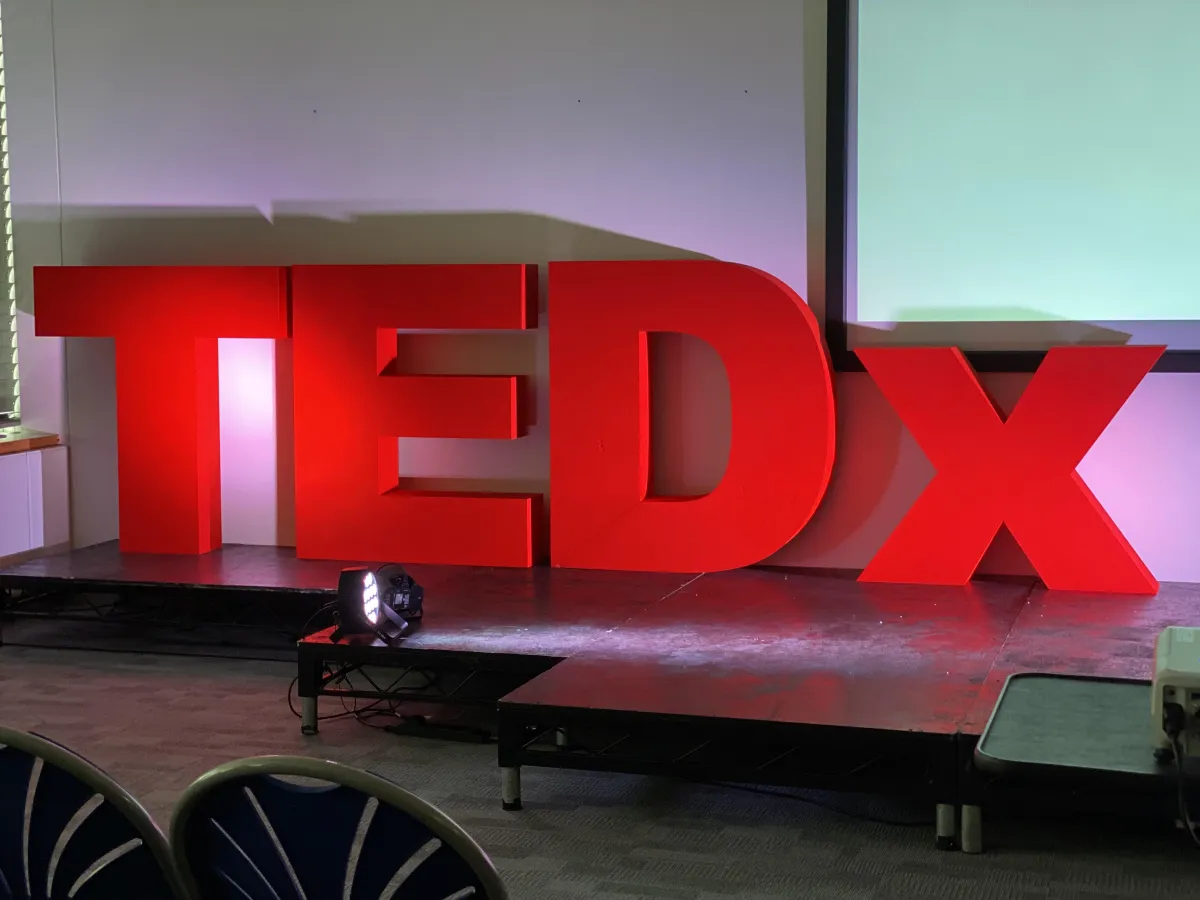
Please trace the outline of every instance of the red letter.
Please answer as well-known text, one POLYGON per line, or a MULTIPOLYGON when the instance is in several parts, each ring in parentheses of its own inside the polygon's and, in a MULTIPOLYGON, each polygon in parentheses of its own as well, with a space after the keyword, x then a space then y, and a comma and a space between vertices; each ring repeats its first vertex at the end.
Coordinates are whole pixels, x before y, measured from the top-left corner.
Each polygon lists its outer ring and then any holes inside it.
POLYGON ((37 335, 115 338, 120 540, 124 552, 200 554, 221 546, 221 521, 217 338, 283 338, 288 337, 286 271, 271 267, 37 267, 34 274, 37 335))
POLYGON ((827 487, 834 454, 834 408, 830 370, 816 320, 804 302, 783 283, 762 272, 744 266, 708 261, 551 263, 550 298, 552 555, 555 566, 692 572, 730 569, 758 562, 790 541, 813 515, 827 487), (712 493, 699 498, 648 497, 649 425, 647 334, 654 331, 690 334, 710 343, 723 359, 730 383, 732 434, 727 473, 712 493))
POLYGON ((293 274, 297 552, 299 557, 504 566, 532 566, 532 528, 541 497, 523 495, 399 491, 398 437, 517 438, 521 432, 517 377, 413 376, 396 373, 397 329, 524 329, 534 324, 536 269, 518 265, 472 265, 468 266, 356 266, 294 267, 293 274))
POLYGON ((1049 351, 1008 420, 1001 419, 962 353, 954 348, 863 348, 855 352, 938 471, 935 477, 862 574, 863 581, 935 584, 966 584, 1002 523, 1006 524, 1048 588, 1078 591, 1153 594, 1159 585, 1076 472, 1077 465, 1163 352, 1164 347, 1125 347, 1059 347, 1049 351))

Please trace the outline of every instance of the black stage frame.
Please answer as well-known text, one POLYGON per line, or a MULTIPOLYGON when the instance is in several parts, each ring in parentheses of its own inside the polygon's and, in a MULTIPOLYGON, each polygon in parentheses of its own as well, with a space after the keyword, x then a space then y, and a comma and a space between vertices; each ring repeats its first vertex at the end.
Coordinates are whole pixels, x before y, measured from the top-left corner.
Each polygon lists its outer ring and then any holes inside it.
POLYGON ((233 545, 206 556, 123 555, 115 541, 54 556, 35 558, 0 571, 0 646, 7 640, 34 646, 64 646, 76 649, 162 650, 220 656, 229 653, 291 658, 292 647, 330 596, 324 567, 310 579, 278 576, 295 559, 291 550, 233 545))
MULTIPOLYGON (((538 675, 550 670, 561 659, 547 656, 412 648, 403 643, 388 646, 372 636, 346 636, 335 642, 331 638, 334 628, 328 627, 303 638, 297 643, 297 665, 296 692, 300 702, 301 732, 306 735, 316 735, 323 717, 318 710, 321 697, 339 700, 342 709, 331 714, 335 718, 357 709, 357 700, 369 701, 369 710, 376 709, 381 702, 391 704, 391 711, 398 714, 400 704, 466 707, 471 711, 493 711, 502 696, 538 675), (387 678, 377 678, 375 672, 389 671, 387 678), (422 679, 422 683, 412 684, 413 675, 422 679)), ((485 716, 469 725, 442 725, 424 715, 399 716, 389 730, 442 739, 487 740, 494 729, 493 716, 485 716)))
POLYGON ((679 778, 700 783, 734 783, 855 793, 903 795, 928 802, 935 807, 937 847, 945 850, 954 847, 953 811, 958 807, 958 735, 839 727, 835 726, 521 704, 499 701, 498 759, 502 775, 503 808, 514 811, 522 807, 520 770, 532 766, 679 778))

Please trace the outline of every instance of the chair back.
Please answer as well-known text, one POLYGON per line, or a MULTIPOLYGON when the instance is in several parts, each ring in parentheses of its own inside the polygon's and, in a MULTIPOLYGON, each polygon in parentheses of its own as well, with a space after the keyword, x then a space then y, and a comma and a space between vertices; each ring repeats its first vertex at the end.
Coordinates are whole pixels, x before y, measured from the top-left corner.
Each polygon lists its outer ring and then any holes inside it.
POLYGON ((42 737, 0 727, 0 900, 106 900, 110 898, 137 898, 141 900, 167 900, 182 897, 166 840, 141 805, 103 772, 66 748, 42 737))
POLYGON ((507 895, 497 873, 482 849, 454 822, 430 804, 381 777, 340 764, 301 757, 262 757, 228 763, 206 774, 186 790, 177 806, 171 829, 171 847, 184 882, 200 900, 458 900, 506 900, 507 895))

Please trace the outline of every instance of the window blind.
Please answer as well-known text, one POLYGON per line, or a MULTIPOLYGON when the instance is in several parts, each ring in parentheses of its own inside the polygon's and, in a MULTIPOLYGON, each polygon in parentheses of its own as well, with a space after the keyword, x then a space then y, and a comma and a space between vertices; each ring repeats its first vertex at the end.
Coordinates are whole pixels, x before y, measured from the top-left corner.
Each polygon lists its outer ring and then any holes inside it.
POLYGON ((0 426, 15 424, 20 420, 20 396, 18 362, 15 275, 13 253, 13 227, 11 209, 6 81, 4 75, 4 57, 2 15, 0 15, 0 181, 3 187, 0 217, 4 238, 3 263, 0 269, 0 426))

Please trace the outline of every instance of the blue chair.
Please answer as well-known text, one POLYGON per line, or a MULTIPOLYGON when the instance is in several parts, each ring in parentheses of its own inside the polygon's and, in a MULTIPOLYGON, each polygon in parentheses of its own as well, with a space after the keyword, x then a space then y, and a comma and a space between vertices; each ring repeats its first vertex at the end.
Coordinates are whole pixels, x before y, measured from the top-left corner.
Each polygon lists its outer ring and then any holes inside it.
POLYGON ((116 897, 143 900, 172 900, 183 897, 165 838, 142 807, 131 796, 96 767, 60 745, 35 735, 0 727, 0 900, 109 900, 116 897))
POLYGON ((201 900, 458 900, 506 900, 507 894, 490 860, 465 831, 434 807, 383 778, 336 763, 297 757, 262 757, 228 763, 204 775, 186 790, 177 806, 171 828, 171 845, 178 868, 190 892, 201 900))

